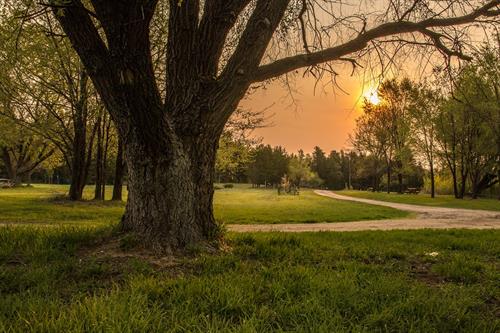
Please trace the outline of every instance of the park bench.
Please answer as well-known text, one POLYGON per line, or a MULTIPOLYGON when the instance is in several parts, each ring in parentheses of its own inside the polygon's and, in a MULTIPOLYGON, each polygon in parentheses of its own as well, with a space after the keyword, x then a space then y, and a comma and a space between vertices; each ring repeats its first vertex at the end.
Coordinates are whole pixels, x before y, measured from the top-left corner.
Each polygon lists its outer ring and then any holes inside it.
POLYGON ((0 179, 0 188, 9 188, 14 187, 15 183, 9 179, 0 179))
POLYGON ((417 194, 421 191, 420 190, 419 188, 410 188, 410 187, 406 189, 405 193, 410 194, 417 194))

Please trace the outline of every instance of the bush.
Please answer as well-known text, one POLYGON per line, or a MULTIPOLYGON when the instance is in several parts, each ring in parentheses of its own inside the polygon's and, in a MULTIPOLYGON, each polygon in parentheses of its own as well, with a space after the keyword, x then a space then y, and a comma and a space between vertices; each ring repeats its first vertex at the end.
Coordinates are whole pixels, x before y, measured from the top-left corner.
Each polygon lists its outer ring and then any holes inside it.
POLYGON ((224 184, 224 188, 232 188, 235 186, 232 184, 224 184))
MULTIPOLYGON (((446 195, 453 194, 453 181, 451 176, 447 174, 441 175, 436 174, 435 177, 435 188, 436 194, 446 195)), ((425 177, 424 175, 424 187, 423 189, 425 193, 430 193, 431 189, 431 184, 430 177, 426 175, 425 177)))

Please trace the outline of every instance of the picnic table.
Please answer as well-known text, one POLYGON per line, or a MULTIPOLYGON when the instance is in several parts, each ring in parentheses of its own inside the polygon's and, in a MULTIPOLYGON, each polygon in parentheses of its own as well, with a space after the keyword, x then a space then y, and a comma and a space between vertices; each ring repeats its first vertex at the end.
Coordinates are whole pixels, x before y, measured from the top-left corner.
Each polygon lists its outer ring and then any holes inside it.
POLYGON ((416 188, 410 187, 406 189, 405 193, 410 194, 418 194, 420 192, 420 188, 416 188))
POLYGON ((9 188, 14 187, 15 183, 12 180, 8 179, 0 179, 0 188, 9 188))

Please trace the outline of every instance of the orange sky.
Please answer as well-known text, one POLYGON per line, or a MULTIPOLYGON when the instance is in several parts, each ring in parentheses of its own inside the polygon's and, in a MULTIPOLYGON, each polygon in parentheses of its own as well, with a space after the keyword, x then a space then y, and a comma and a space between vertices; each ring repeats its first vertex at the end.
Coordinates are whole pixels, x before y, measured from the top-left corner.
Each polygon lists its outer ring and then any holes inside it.
POLYGON ((294 85, 295 91, 293 96, 297 102, 297 106, 293 105, 293 100, 281 83, 276 82, 264 89, 260 89, 241 103, 242 107, 257 111, 268 108, 267 115, 274 115, 270 120, 275 126, 255 130, 254 134, 263 138, 263 143, 284 146, 288 152, 295 152, 301 148, 306 152, 311 152, 314 146, 319 146, 327 153, 331 151, 349 147, 348 138, 355 125, 355 119, 360 115, 359 100, 363 93, 363 79, 361 75, 350 76, 350 71, 346 68, 341 73, 337 80, 341 88, 350 94, 348 95, 337 88, 332 92, 332 86, 323 79, 322 84, 327 86, 321 89, 321 82, 314 90, 315 78, 308 78, 296 77, 294 85))

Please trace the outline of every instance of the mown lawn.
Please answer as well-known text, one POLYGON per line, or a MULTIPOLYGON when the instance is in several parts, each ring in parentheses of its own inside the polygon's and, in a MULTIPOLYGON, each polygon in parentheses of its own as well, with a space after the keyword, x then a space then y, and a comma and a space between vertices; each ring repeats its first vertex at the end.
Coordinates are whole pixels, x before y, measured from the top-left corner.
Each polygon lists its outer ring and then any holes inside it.
MULTIPOLYGON (((311 191, 304 191, 298 196, 292 196, 286 195, 278 196, 276 190, 252 189, 247 185, 240 185, 230 189, 216 190, 214 206, 216 219, 228 224, 235 223, 269 223, 332 222, 397 218, 408 216, 408 213, 390 208, 366 204, 342 201, 318 196, 311 191)), ((124 203, 86 201, 82 202, 70 202, 61 197, 67 192, 68 186, 48 185, 35 185, 29 188, 0 189, 0 223, 74 224, 95 223, 102 225, 118 223, 124 210, 124 203)), ((88 199, 92 198, 93 187, 88 186, 84 195, 88 199)))
POLYGON ((409 213, 385 207, 344 201, 318 196, 310 190, 302 190, 299 196, 285 195, 277 195, 277 190, 253 189, 246 187, 244 188, 216 190, 214 205, 216 218, 227 223, 255 224, 260 223, 303 223, 326 222, 336 222, 398 218, 409 216, 409 213))
POLYGON ((383 192, 357 191, 349 191, 345 190, 343 191, 335 191, 339 194, 362 198, 385 201, 409 204, 413 204, 444 207, 472 209, 491 210, 500 211, 500 201, 496 199, 485 199, 487 198, 473 199, 468 198, 462 199, 457 199, 450 195, 439 195, 432 199, 428 194, 420 194, 416 195, 412 194, 402 194, 392 193, 388 194, 383 192))
POLYGON ((275 331, 322 332, 498 332, 500 328, 500 241, 500 231, 487 230, 359 232, 346 233, 268 234, 228 235, 228 251, 217 254, 196 253, 167 263, 147 257, 132 249, 125 252, 104 249, 113 230, 109 227, 82 227, 70 226, 38 227, 32 226, 0 227, 0 332, 268 332, 275 331))

